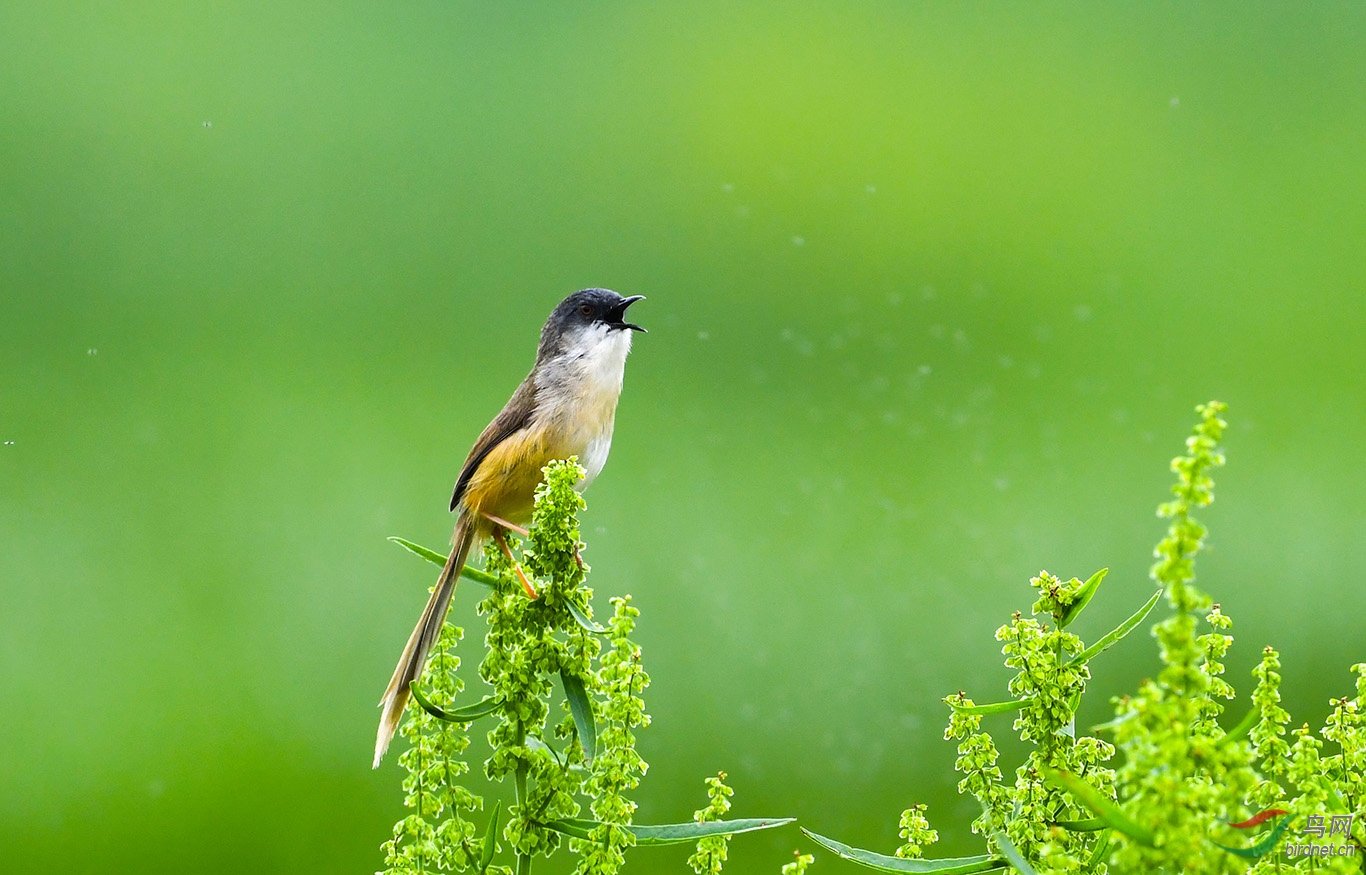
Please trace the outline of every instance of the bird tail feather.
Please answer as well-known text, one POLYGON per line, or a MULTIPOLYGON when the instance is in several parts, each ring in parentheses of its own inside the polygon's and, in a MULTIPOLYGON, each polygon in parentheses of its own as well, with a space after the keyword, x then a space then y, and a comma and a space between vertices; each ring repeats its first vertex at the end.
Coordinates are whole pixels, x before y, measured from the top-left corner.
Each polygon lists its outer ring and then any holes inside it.
POLYGON ((420 677, 430 648, 437 638, 445 620, 450 601, 474 540, 474 532, 467 515, 462 515, 457 523, 453 540, 453 549, 421 616, 407 642, 391 679, 379 704, 383 710, 378 728, 373 768, 378 768, 397 729, 410 695, 410 683, 420 677))

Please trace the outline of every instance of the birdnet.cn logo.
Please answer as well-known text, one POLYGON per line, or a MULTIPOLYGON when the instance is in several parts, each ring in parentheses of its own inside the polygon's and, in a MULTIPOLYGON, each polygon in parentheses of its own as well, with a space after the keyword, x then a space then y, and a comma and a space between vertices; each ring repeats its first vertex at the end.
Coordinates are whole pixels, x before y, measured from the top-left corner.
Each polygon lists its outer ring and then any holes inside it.
MULTIPOLYGON (((1284 844, 1283 853, 1287 858, 1306 857, 1332 857, 1351 856, 1360 852, 1362 846, 1351 836, 1355 814, 1333 815, 1326 816, 1316 814, 1306 816, 1305 824, 1296 834, 1300 840, 1291 839, 1284 844)), ((1274 827, 1250 847, 1234 847, 1214 842, 1219 847, 1238 856, 1256 858, 1272 853, 1292 824, 1293 818, 1287 816, 1288 812, 1281 809, 1266 809, 1239 823, 1229 823, 1230 827, 1241 830, 1250 829, 1269 822, 1274 822, 1274 827)))

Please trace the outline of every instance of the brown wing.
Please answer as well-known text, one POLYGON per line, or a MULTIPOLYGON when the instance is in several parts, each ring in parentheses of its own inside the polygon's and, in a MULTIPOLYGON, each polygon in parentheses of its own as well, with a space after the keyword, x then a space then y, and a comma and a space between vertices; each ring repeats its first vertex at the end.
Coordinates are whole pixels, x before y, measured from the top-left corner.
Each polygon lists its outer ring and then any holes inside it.
POLYGON ((449 509, 454 512, 463 497, 470 480, 483 461, 492 450, 508 438, 527 426, 535 407, 536 389, 529 375, 519 386, 502 410, 479 436, 469 454, 455 485, 449 509))

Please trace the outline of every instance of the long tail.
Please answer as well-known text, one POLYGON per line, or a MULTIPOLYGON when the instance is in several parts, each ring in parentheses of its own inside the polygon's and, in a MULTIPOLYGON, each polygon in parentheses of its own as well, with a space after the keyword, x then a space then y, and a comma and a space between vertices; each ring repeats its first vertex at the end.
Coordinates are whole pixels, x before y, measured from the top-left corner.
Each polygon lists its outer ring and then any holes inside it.
POLYGON ((425 608, 404 649, 380 703, 383 710, 378 729, 373 767, 378 767, 397 729, 410 695, 410 683, 421 675, 430 648, 435 641, 443 625, 449 604, 474 539, 474 531, 467 514, 462 514, 457 523, 453 539, 454 547, 425 608))

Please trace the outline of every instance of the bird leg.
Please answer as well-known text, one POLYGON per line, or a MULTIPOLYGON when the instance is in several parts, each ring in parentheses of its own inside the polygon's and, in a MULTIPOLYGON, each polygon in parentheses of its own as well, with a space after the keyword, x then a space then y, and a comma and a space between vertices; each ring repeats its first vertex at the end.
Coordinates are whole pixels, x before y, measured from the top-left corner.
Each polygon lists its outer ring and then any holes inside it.
POLYGON ((539 597, 536 591, 532 586, 521 567, 514 557, 507 543, 501 528, 495 528, 493 535, 495 541, 512 564, 514 571, 521 582, 526 592, 531 599, 535 599, 539 597))
POLYGON ((487 519, 511 531, 515 532, 524 538, 529 536, 529 530, 499 517, 487 514, 483 514, 487 519))
MULTIPOLYGON (((488 519, 496 524, 516 533, 525 538, 529 536, 529 530, 496 516, 488 514, 482 514, 488 519)), ((577 545, 574 549, 574 558, 579 569, 583 570, 585 565, 577 545)), ((514 563, 517 573, 522 576, 521 568, 514 563)), ((508 548, 504 545, 504 552, 512 559, 508 548)), ((532 592, 529 586, 527 591, 532 592)), ((525 576, 522 580, 525 584, 525 576)), ((533 592, 532 598, 536 597, 533 592)))

